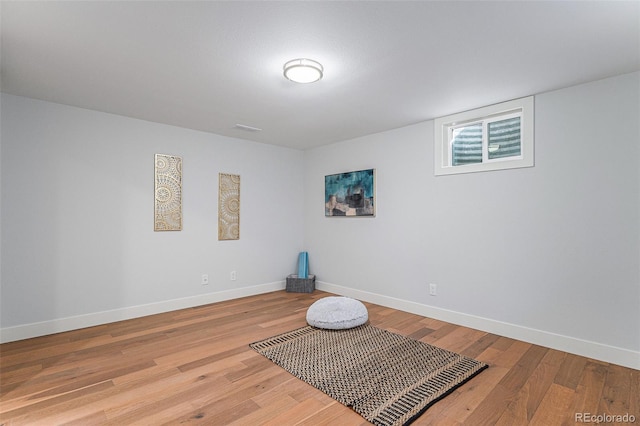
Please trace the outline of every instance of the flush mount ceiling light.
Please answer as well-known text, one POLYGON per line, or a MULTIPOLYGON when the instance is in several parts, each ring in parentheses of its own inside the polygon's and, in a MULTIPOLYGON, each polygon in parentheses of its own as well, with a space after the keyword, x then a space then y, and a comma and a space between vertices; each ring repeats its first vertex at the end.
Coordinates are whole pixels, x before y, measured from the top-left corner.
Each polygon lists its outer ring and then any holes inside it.
POLYGON ((311 83, 320 80, 323 75, 323 68, 321 64, 313 60, 302 58, 289 61, 284 64, 284 76, 289 80, 300 83, 311 83))

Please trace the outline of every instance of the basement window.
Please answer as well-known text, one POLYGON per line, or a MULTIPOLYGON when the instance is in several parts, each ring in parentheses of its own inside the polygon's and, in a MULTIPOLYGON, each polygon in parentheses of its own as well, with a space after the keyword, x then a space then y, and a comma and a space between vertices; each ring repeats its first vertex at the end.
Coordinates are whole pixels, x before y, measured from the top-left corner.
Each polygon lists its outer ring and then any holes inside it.
POLYGON ((441 175, 530 167, 534 165, 533 109, 534 105, 533 97, 527 97, 435 119, 434 168, 436 176, 441 175))

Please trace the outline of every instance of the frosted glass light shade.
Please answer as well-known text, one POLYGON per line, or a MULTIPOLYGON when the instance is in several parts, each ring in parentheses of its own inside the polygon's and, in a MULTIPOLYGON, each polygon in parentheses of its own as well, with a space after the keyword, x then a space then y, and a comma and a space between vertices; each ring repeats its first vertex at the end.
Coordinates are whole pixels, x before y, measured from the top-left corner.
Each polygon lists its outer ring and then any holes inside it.
POLYGON ((323 68, 321 64, 313 60, 302 58, 287 61, 284 66, 284 76, 289 80, 300 83, 309 83, 317 81, 321 79, 323 75, 323 68))

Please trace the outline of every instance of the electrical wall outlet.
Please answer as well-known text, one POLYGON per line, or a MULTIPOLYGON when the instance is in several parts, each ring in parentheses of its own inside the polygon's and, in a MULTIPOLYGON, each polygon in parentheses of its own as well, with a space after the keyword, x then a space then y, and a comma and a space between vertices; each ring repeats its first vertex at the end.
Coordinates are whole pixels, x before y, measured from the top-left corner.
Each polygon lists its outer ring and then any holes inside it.
POLYGON ((237 280, 237 275, 236 271, 231 271, 230 276, 230 280, 233 281, 237 280))
POLYGON ((202 274, 201 279, 201 285, 208 285, 209 283, 209 278, 208 274, 202 274))
POLYGON ((432 296, 436 296, 437 294, 437 285, 433 283, 429 284, 429 294, 432 296))

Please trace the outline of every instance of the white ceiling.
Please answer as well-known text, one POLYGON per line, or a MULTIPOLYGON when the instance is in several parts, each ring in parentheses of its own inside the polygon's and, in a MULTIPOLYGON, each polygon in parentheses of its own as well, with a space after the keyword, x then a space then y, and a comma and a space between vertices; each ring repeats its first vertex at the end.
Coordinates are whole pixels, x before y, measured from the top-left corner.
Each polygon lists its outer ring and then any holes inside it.
POLYGON ((85 1, 1 2, 1 88, 4 92, 266 143, 305 149, 408 125, 455 112, 629 72, 640 69, 640 1, 457 2, 412 1, 288 2, 259 1, 196 2, 176 1, 99 2, 85 1), (284 61, 305 56, 323 63, 326 74, 321 81, 306 85, 292 83, 281 75, 284 61), (248 132, 235 128, 236 123, 261 128, 262 132, 248 132))

